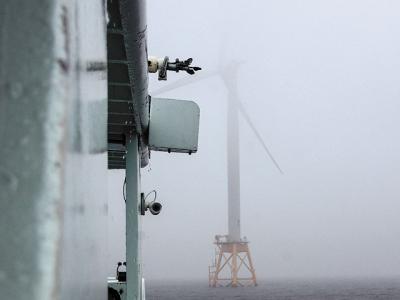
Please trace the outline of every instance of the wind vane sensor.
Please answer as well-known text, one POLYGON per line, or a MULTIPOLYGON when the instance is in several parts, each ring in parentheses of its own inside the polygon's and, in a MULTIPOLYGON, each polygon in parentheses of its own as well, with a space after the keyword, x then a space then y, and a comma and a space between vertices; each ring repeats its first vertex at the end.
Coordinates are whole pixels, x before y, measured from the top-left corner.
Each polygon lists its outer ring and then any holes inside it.
POLYGON ((191 66, 193 59, 189 58, 185 60, 180 61, 177 57, 174 62, 170 62, 169 57, 165 56, 162 60, 155 57, 148 57, 148 67, 149 73, 156 73, 158 70, 158 80, 167 80, 167 71, 176 71, 174 72, 184 71, 191 75, 194 75, 196 71, 202 70, 201 68, 196 66, 191 66))

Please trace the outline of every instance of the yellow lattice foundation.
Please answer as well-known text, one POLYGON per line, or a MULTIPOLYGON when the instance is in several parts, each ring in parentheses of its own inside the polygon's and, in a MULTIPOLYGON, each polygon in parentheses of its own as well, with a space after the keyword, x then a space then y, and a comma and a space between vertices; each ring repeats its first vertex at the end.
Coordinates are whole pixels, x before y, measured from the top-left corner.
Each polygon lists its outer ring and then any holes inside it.
POLYGON ((247 241, 233 242, 226 241, 217 236, 215 242, 217 249, 214 264, 209 267, 209 284, 211 287, 224 286, 238 287, 239 286, 257 286, 256 276, 252 261, 248 243, 247 241))

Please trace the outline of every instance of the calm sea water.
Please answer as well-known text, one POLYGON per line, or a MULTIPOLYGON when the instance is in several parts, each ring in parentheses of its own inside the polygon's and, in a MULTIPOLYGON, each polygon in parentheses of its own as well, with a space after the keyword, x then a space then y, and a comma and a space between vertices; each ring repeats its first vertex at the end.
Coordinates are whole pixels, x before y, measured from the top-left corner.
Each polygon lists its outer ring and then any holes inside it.
POLYGON ((377 299, 380 300, 400 300, 400 278, 393 279, 332 280, 273 280, 266 282, 260 282, 258 287, 222 288, 210 288, 206 282, 150 281, 146 281, 146 300, 167 300, 188 299, 192 300, 209 299, 230 299, 269 300, 267 299, 290 300, 298 299, 307 300, 317 300, 321 299, 338 300, 352 299, 361 300, 377 299))

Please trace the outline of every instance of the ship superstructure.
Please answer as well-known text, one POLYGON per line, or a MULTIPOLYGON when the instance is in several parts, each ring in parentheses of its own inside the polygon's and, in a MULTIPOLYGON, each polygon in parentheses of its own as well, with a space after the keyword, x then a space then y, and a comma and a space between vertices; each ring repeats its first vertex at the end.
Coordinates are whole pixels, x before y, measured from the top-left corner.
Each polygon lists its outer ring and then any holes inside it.
POLYGON ((157 72, 160 79, 165 80, 167 71, 184 71, 191 74, 200 69, 191 65, 192 59, 170 61, 167 57, 155 61, 148 58, 147 41, 146 0, 73 1, 44 0, 39 2, 18 0, 4 2, 0 8, 0 98, 0 136, 2 143, 0 150, 0 207, 2 212, 0 227, 2 263, 0 267, 0 286, 1 298, 17 300, 83 299, 96 300, 107 299, 107 286, 109 299, 144 299, 144 282, 141 271, 139 227, 141 218, 148 212, 159 213, 162 205, 147 201, 140 188, 140 169, 148 163, 150 151, 178 152, 191 154, 197 151, 199 108, 193 101, 151 98, 148 92, 148 72, 157 72), (119 229, 126 232, 126 262, 120 266, 126 267, 125 274, 107 283, 107 255, 107 206, 114 204, 107 200, 106 179, 108 169, 126 169, 126 228, 119 229))

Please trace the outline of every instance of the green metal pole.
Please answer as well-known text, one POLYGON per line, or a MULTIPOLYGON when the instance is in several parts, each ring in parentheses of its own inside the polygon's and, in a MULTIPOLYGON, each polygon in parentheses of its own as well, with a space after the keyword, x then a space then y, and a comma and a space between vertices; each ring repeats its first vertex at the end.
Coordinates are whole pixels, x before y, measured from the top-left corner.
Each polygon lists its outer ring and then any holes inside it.
POLYGON ((136 300, 141 298, 141 268, 139 259, 140 257, 139 237, 140 215, 139 209, 140 193, 140 162, 139 153, 138 138, 136 134, 135 134, 129 138, 127 142, 126 165, 126 251, 127 273, 127 291, 126 300, 136 300))

